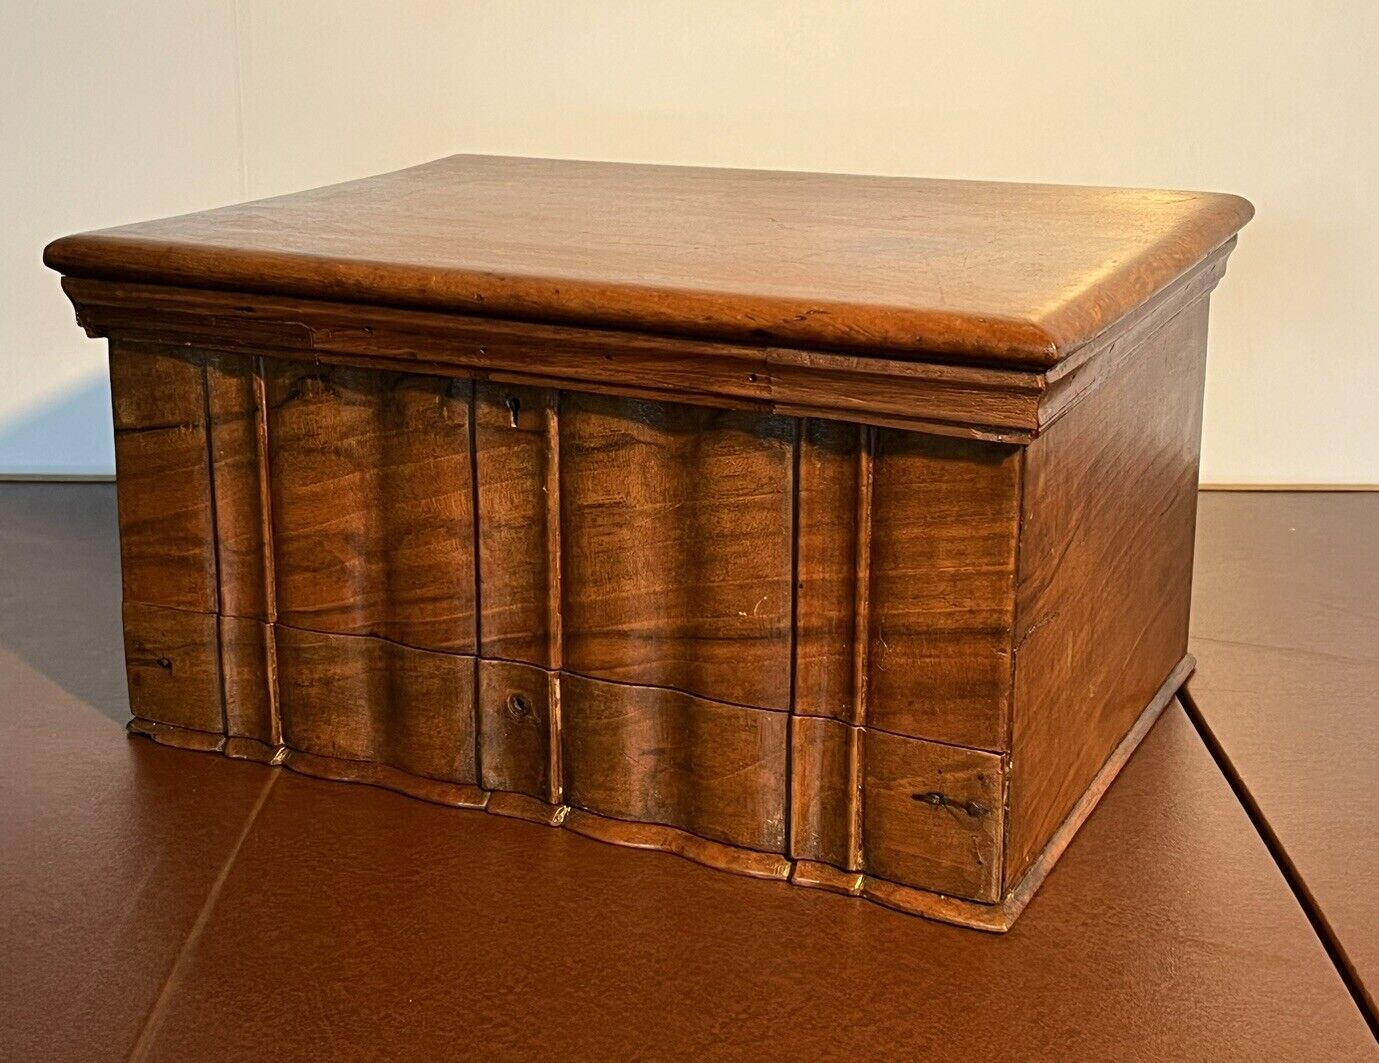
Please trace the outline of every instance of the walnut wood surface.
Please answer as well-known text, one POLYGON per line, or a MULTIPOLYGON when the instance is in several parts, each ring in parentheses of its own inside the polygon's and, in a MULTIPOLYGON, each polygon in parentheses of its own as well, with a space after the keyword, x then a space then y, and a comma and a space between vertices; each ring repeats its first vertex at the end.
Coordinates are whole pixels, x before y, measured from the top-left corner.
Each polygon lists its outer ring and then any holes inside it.
POLYGON ((203 368, 200 359, 171 353, 165 358, 114 349, 110 361, 117 470, 123 487, 120 492, 122 568, 126 601, 209 613, 217 610, 216 550, 207 451, 207 410, 203 368))
POLYGON ((293 749, 336 759, 379 762, 420 776, 458 783, 475 783, 474 659, 418 649, 376 638, 308 632, 280 625, 278 631, 278 676, 283 722, 283 743, 293 749))
POLYGON ((139 730, 161 740, 296 766, 557 826, 569 820, 604 840, 671 849, 715 866, 805 882, 988 928, 1007 927, 1183 669, 1207 300, 1249 207, 1234 197, 459 158, 333 190, 59 242, 50 249, 89 332, 111 335, 131 689, 139 730))
POLYGON ((1176 372, 1184 358, 1200 367, 1205 303, 1199 298, 1142 343, 1131 364, 1029 448, 836 422, 438 376, 117 341, 112 371, 119 413, 128 607, 131 697, 143 731, 163 740, 296 765, 299 754, 319 774, 353 779, 371 762, 392 787, 454 803, 446 786, 491 791, 490 810, 555 824, 577 808, 598 837, 670 848, 721 867, 761 874, 762 853, 813 868, 795 879, 1001 930, 1009 918, 962 908, 975 902, 1009 913, 1016 888, 1182 657, 1200 376, 1176 372), (1173 399, 1154 411, 1119 396, 1157 390, 1173 399), (1118 426, 1108 445, 1096 426, 1110 415, 1118 426), (1120 593, 1109 608, 1099 583, 1109 580, 1120 593), (172 434, 166 453, 141 447, 172 434), (146 521, 140 506, 176 519, 146 521))
POLYGON ((631 687, 571 676, 562 679, 563 738, 568 779, 565 798, 570 805, 612 818, 670 825, 702 837, 750 849, 784 853, 787 792, 787 714, 706 701, 675 690, 631 687))
POLYGON ((928 354, 1014 365, 1051 366, 1149 298, 1230 239, 1254 211, 1239 197, 1204 193, 654 166, 456 155, 382 176, 264 201, 62 239, 47 248, 46 262, 69 275, 392 305, 720 338, 928 354))
POLYGON ((867 723, 881 730, 991 750, 1007 749, 1008 703, 1012 669, 1010 652, 1015 603, 1015 557, 1019 523, 1021 463, 1024 451, 1016 447, 887 431, 878 433, 872 504, 870 620, 867 626, 867 723))
POLYGON ((795 422, 742 412, 569 394, 561 406, 561 529, 568 539, 563 576, 564 664, 573 672, 641 685, 671 688, 718 701, 784 710, 790 706, 792 516, 795 422))
POLYGON ((329 366, 309 367, 274 362, 265 366, 266 412, 277 611, 282 623, 301 628, 350 635, 371 635, 426 649, 474 653, 474 577, 469 441, 469 388, 466 382, 408 374, 387 374, 329 366))
POLYGON ((1017 599, 1012 729, 1017 758, 1011 776, 1006 887, 1017 881, 1079 798, 1109 754, 1186 652, 1207 320, 1205 301, 1186 308, 1141 346, 1123 371, 1077 406, 1051 432, 1026 449, 1017 599))

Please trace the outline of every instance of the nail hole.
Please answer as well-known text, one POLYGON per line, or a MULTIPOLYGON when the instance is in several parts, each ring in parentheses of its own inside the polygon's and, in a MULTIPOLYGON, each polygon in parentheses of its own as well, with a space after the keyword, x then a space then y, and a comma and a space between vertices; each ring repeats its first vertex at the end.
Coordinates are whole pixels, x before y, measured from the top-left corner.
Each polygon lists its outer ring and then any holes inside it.
POLYGON ((172 661, 166 657, 159 657, 156 662, 159 667, 170 671, 172 668, 172 661))

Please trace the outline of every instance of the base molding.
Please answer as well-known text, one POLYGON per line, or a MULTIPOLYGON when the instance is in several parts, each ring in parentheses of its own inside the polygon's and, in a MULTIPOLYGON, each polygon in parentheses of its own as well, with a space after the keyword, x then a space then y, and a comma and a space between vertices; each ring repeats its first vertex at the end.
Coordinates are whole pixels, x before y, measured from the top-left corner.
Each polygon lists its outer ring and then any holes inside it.
POLYGON ((210 733, 135 717, 126 725, 130 734, 143 736, 159 744, 283 767, 313 778, 375 786, 447 807, 485 810, 493 814, 566 829, 592 839, 614 845, 669 853, 714 869, 862 898, 892 909, 951 924, 996 933, 1008 931, 1108 788, 1193 670, 1196 658, 1186 654, 1127 732, 1016 887, 1000 903, 987 904, 912 887, 809 860, 799 860, 707 839, 668 825, 614 819, 568 805, 550 804, 524 794, 497 791, 418 776, 387 765, 323 756, 247 738, 210 733))
POLYGON ((1191 655, 1185 655, 1119 743, 1014 889, 998 904, 985 904, 883 880, 858 872, 851 872, 811 861, 797 861, 790 877, 793 884, 865 898, 893 909, 947 923, 998 933, 1009 930, 1128 760, 1194 670, 1196 659, 1191 655))

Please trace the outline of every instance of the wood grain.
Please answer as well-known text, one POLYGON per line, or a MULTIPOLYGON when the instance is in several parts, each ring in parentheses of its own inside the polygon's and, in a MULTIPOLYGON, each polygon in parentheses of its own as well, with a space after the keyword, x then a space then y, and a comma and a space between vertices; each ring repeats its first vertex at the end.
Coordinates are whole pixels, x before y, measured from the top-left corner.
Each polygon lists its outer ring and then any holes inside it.
POLYGON ((794 859, 825 864, 844 871, 860 871, 862 857, 861 728, 821 717, 799 716, 791 720, 790 801, 790 854, 794 859))
MULTIPOLYGON (((1007 768, 1001 755, 901 737, 824 718, 794 719, 795 751, 792 763, 793 856, 847 870, 867 872, 868 877, 987 903, 1002 899, 1001 850, 1004 839, 1003 807, 1007 768)), ((856 878, 846 892, 861 892, 864 879, 856 878)))
POLYGON ((559 602, 551 597, 559 589, 554 562, 558 563, 560 537, 548 504, 549 485, 558 478, 558 454, 553 454, 556 393, 541 389, 479 384, 474 391, 474 448, 480 518, 478 532, 478 577, 481 588, 480 653, 484 657, 523 662, 547 668, 560 666, 559 602))
POLYGON ((284 742, 293 749, 334 759, 379 762, 416 775, 456 783, 475 783, 474 658, 421 650, 370 637, 319 633, 278 626, 278 673, 284 742))
POLYGON ((1007 886, 1017 881, 1187 649, 1207 307, 1199 301, 1175 317, 1148 341, 1118 376, 1081 403, 1026 452, 1016 628, 1013 724, 1016 758, 1011 781, 1007 886))
POLYGON ((283 197, 58 240, 44 252, 47 264, 70 275, 392 305, 685 335, 824 346, 1049 367, 1131 311, 1232 237, 1254 211, 1239 197, 1204 193, 673 167, 456 155, 382 176, 283 197))
POLYGON ((570 672, 634 685, 664 687, 715 700, 782 710, 789 709, 794 422, 784 418, 572 394, 562 404, 560 418, 563 505, 565 660, 570 672))
MULTIPOLYGON (((282 745, 281 707, 279 703, 277 633, 273 625, 253 618, 222 615, 216 618, 223 687, 226 734, 233 737, 252 739, 270 746, 282 745)), ((137 714, 153 719, 163 719, 155 712, 144 711, 137 714)))
POLYGON ((871 465, 873 432, 867 427, 806 418, 801 424, 797 476, 794 712, 861 723, 866 668, 858 663, 859 638, 865 649, 869 580, 871 465))
POLYGON ((213 613, 217 607, 216 546, 211 500, 204 371, 199 356, 156 347, 113 343, 110 361, 120 517, 123 583, 126 601, 213 613))
POLYGON ((675 691, 601 682, 570 675, 562 680, 567 799, 574 806, 608 817, 669 825, 715 841, 776 853, 785 852, 787 714, 706 701, 675 691))
POLYGON ((481 659, 478 663, 478 710, 480 785, 489 790, 520 793, 543 802, 556 803, 560 800, 562 778, 556 771, 560 747, 552 705, 558 697, 558 675, 530 665, 481 659))
POLYGON ((270 516, 267 511, 269 486, 264 447, 266 412, 264 407, 262 368, 258 359, 209 351, 201 356, 205 366, 209 438, 218 576, 219 610, 224 615, 270 621, 276 619, 270 516))
POLYGON ((1022 450, 1009 446, 886 431, 878 435, 872 508, 871 578, 866 722, 887 732, 999 751, 1007 748, 1016 544, 1019 531, 1022 450))
POLYGON ((216 621, 214 615, 126 602, 123 607, 125 650, 130 706, 135 715, 202 732, 221 733, 224 728, 216 621))
POLYGON ((269 462, 278 616, 283 622, 299 628, 353 635, 371 635, 426 649, 473 653, 475 648, 471 463, 469 459, 468 384, 442 378, 270 363, 266 370, 269 462))

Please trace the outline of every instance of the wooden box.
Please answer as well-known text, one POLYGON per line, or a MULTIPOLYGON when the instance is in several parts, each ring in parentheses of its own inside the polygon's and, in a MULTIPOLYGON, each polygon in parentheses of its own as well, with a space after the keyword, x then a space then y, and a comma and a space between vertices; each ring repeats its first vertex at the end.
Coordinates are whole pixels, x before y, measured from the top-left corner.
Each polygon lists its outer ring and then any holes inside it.
POLYGON ((132 730, 157 739, 569 828, 614 843, 671 851, 715 867, 868 897, 897 908, 992 930, 1006 929, 1192 665, 1186 650, 1208 297, 1252 208, 1240 198, 1210 194, 456 157, 360 182, 56 241, 46 251, 89 334, 110 337, 132 730))

